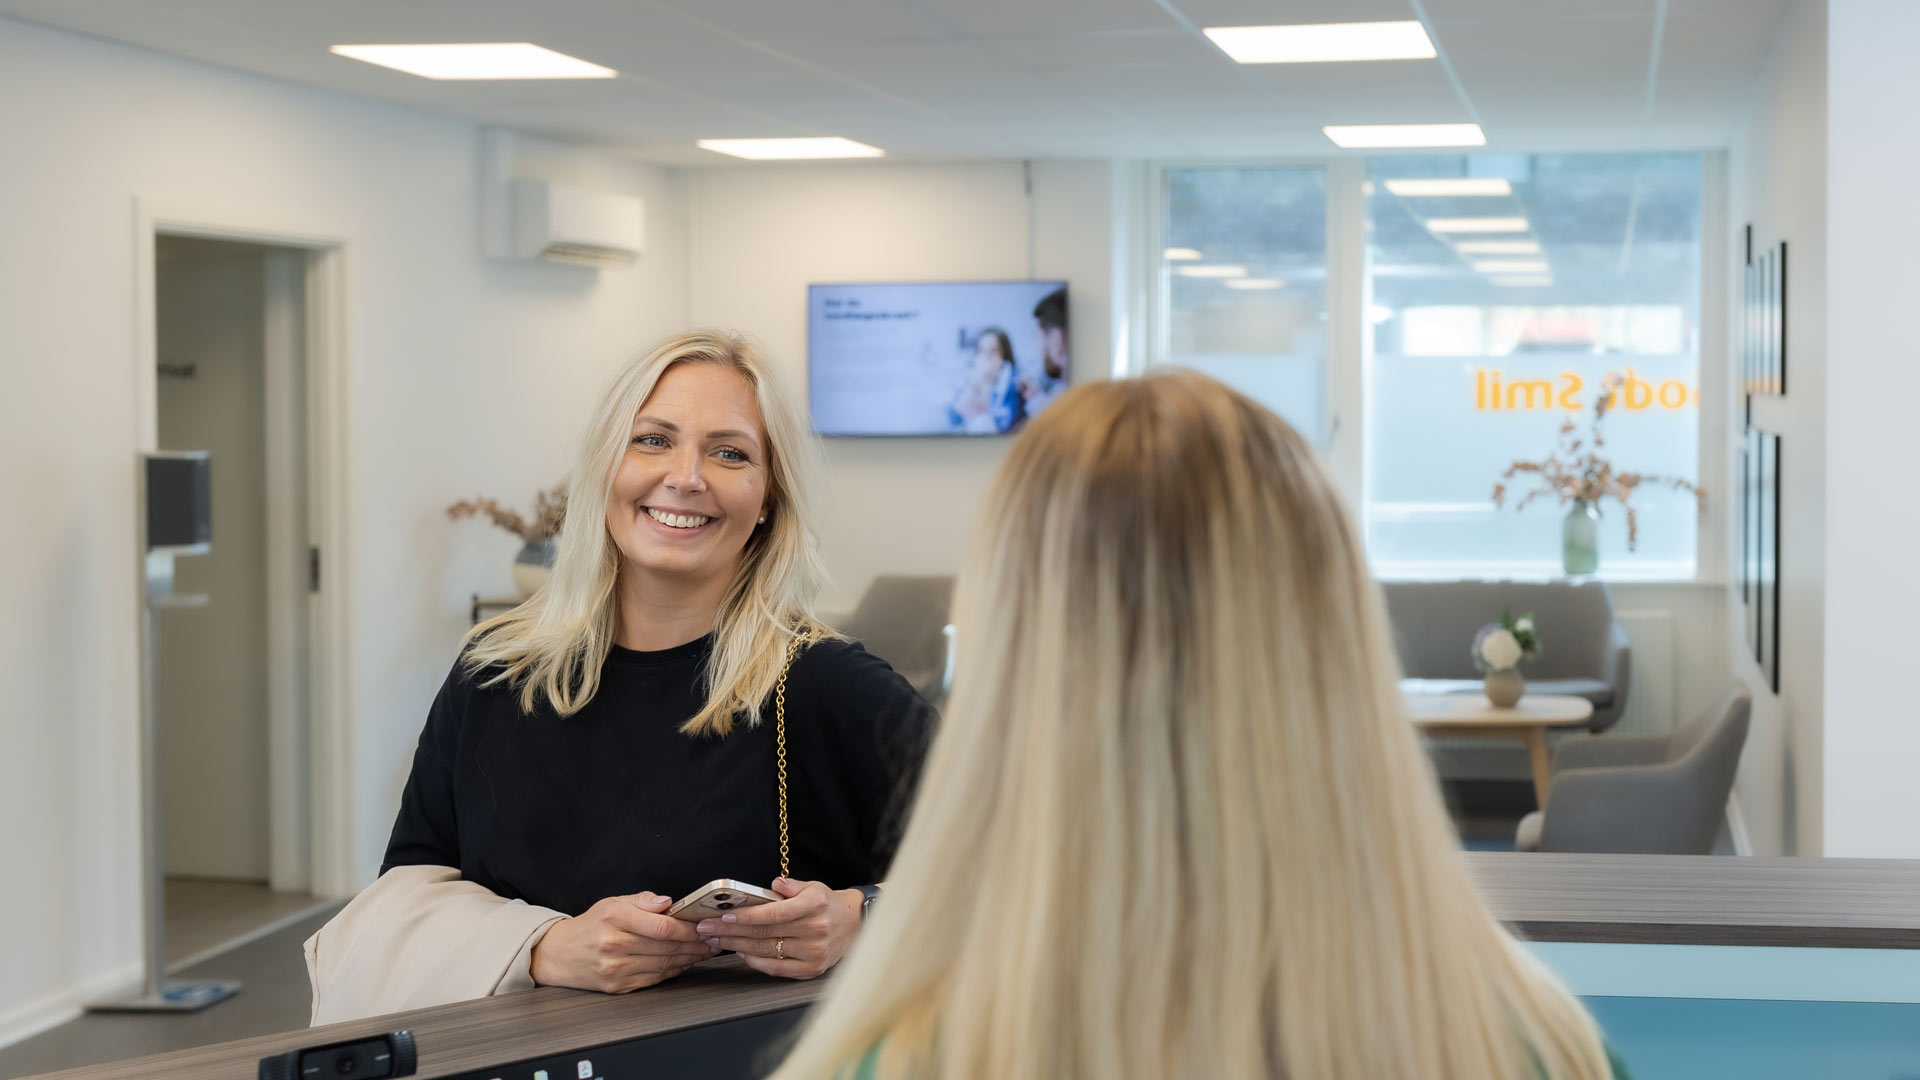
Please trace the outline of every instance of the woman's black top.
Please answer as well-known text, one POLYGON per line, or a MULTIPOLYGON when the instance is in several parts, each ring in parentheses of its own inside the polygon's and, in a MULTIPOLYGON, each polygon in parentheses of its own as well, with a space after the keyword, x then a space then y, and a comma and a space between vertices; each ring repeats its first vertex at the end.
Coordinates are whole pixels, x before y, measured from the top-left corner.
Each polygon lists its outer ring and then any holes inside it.
MULTIPOLYGON (((381 872, 398 865, 443 864, 499 895, 577 915, 605 897, 649 891, 677 899, 710 880, 727 877, 766 887, 779 873, 774 706, 770 698, 756 727, 738 721, 727 737, 684 735, 677 729, 704 704, 703 672, 712 637, 653 653, 612 647, 592 701, 571 716, 560 717, 545 703, 523 714, 515 688, 485 687, 458 661, 435 700, 419 743, 381 872)), ((827 639, 804 648, 792 664, 786 690, 791 876, 839 889, 883 880, 934 720, 933 710, 901 676, 857 643, 827 639)))

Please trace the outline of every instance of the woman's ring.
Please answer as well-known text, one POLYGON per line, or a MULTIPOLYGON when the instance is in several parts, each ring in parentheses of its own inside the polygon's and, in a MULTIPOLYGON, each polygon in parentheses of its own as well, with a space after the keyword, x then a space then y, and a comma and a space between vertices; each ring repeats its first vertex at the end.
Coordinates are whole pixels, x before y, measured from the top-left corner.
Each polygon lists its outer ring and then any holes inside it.
POLYGON ((775 958, 778 960, 784 960, 784 938, 777 938, 775 945, 775 958))

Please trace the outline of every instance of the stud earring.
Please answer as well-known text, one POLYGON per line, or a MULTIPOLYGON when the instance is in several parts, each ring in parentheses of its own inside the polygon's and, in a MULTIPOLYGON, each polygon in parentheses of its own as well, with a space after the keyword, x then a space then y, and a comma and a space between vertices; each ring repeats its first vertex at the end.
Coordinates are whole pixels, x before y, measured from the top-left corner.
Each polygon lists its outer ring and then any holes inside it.
POLYGON ((758 523, 764 524, 767 520, 765 515, 761 515, 758 519, 758 523))

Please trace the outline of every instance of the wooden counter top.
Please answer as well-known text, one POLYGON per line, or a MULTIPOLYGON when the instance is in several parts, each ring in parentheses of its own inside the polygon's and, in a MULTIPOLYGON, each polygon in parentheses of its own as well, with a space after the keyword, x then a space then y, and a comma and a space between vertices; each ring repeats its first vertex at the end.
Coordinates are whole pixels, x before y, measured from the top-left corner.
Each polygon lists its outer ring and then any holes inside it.
MULTIPOLYGON (((1468 852, 1469 865, 1498 916, 1534 940, 1670 944, 1920 948, 1920 861, 1839 860, 1468 852)), ((802 983, 763 977, 731 957, 705 963, 666 985, 621 997, 550 988, 49 1074, 45 1080, 254 1080, 259 1057, 406 1028, 413 1032, 419 1047, 419 1077, 442 1077, 507 1062, 652 1036, 804 1006, 825 989, 825 981, 802 983)))
POLYGON ((824 988, 824 981, 802 982, 764 977, 730 956, 710 961, 661 986, 626 995, 609 995, 552 987, 272 1035, 47 1074, 65 1080, 255 1080, 258 1059, 294 1049, 344 1041, 405 1029, 412 1031, 419 1049, 419 1078, 446 1076, 510 1061, 661 1034, 728 1020, 809 1005, 824 988))
POLYGON ((1522 935, 1535 940, 1671 944, 1893 948, 1920 948, 1920 861, 1468 852, 1469 865, 1495 913, 1522 935))

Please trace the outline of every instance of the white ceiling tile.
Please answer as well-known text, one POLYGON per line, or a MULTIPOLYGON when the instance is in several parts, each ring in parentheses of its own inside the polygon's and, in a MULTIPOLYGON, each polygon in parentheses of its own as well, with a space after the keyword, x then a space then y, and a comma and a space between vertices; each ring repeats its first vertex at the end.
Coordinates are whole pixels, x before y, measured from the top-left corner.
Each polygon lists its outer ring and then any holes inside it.
POLYGON ((1209 65, 1168 65, 1161 67, 1071 69, 1046 73, 1049 83, 1068 91, 1098 95, 1120 95, 1130 97, 1150 97, 1175 103, 1190 102, 1197 108, 1201 105, 1200 96, 1239 98, 1254 104, 1264 103, 1266 97, 1247 82, 1238 72, 1209 65))
POLYGON ((1320 132, 1290 133, 1258 132, 1235 134, 1200 134, 1188 137, 1185 141, 1191 148, 1190 160, 1222 159, 1251 159, 1271 157, 1319 156, 1339 151, 1320 132))
POLYGON ((1434 61, 1391 61, 1360 64, 1320 65, 1261 65, 1243 69, 1260 85, 1291 100, 1317 99, 1337 107, 1343 99, 1364 100, 1398 99, 1412 104, 1424 98, 1442 97, 1448 105, 1458 108, 1459 103, 1443 68, 1434 61))
MULTIPOLYGON (((907 117, 916 116, 927 122, 938 122, 952 118, 917 98, 876 96, 866 90, 798 72, 792 77, 751 87, 716 85, 709 88, 715 100, 736 106, 744 111, 775 118, 795 126, 838 134, 849 116, 863 115, 870 110, 907 117)), ((741 130, 737 134, 742 137, 753 133, 741 130)))
POLYGON ((1791 0, 1671 0, 1670 13, 1674 15, 1711 14, 1738 19, 1743 22, 1757 22, 1776 26, 1791 0))
POLYGON ((1739 20, 1717 15, 1696 14, 1668 18, 1663 39, 1662 58, 1702 55, 1742 58, 1751 63, 1756 71, 1770 45, 1775 29, 1774 24, 1764 19, 1739 20))
POLYGON ((1284 128, 1293 128, 1305 131, 1318 131, 1324 119, 1268 102, 1249 102, 1242 98, 1209 100, 1202 98, 1198 103, 1206 107, 1196 109, 1188 107, 1189 103, 1149 99, 1128 100, 1108 99, 1112 105, 1143 128, 1173 132, 1207 132, 1211 133, 1254 132, 1284 128))
POLYGON ((1666 71, 1656 86, 1656 104, 1684 101, 1725 100, 1736 114, 1752 93, 1757 76, 1756 72, 1745 70, 1724 71, 1666 71))
POLYGON ((976 82, 984 84, 1017 66, 969 38, 900 40, 878 47, 829 39, 785 39, 767 46, 803 64, 832 71, 857 79, 890 79, 928 70, 946 70, 958 73, 969 72, 976 82))
POLYGON ((692 19, 756 41, 774 38, 813 38, 852 42, 881 42, 898 39, 951 36, 954 29, 939 18, 917 11, 912 5, 891 0, 829 0, 825 2, 770 3, 766 0, 658 0, 660 6, 679 12, 692 19))
POLYGON ((1507 87, 1532 88, 1547 92, 1569 80, 1602 80, 1643 86, 1650 57, 1645 50, 1616 50, 1612 51, 1566 51, 1550 53, 1476 54, 1463 55, 1454 61, 1455 72, 1478 104, 1480 94, 1493 90, 1494 83, 1507 87))
POLYGON ((601 45, 593 50, 593 61, 615 68, 624 75, 652 82, 674 84, 698 92, 715 89, 720 84, 734 87, 762 85, 793 76, 802 69, 748 46, 719 38, 701 43, 697 48, 615 43, 601 45))
POLYGON ((1639 50, 1643 55, 1652 47, 1653 19, 1636 16, 1605 16, 1564 19, 1472 20, 1436 21, 1433 35, 1451 62, 1467 55, 1511 53, 1558 54, 1569 51, 1616 50, 1639 50))
POLYGON ((949 0, 917 0, 920 11, 956 31, 974 36, 1001 37, 1031 34, 1059 34, 1166 30, 1179 26, 1175 20, 1150 0, 949 0))
POLYGON ((540 5, 462 0, 330 0, 302 3, 283 0, 161 0, 164 6, 228 25, 269 32, 308 45, 526 40, 556 48, 555 42, 582 44, 601 42, 697 44, 710 40, 710 33, 669 12, 628 0, 574 0, 540 5))
POLYGON ((1426 0, 1425 6, 1430 17, 1436 21, 1465 19, 1571 18, 1585 16, 1636 15, 1652 16, 1656 9, 1656 0, 1426 0))
POLYGON ((1195 155, 1195 150, 1185 142, 1159 137, 1136 137, 1067 134, 1051 138, 1045 143, 1047 156, 1063 158, 1183 158, 1195 155))
POLYGON ((1575 88, 1564 92, 1542 93, 1528 98, 1514 93, 1502 99, 1487 112, 1496 117, 1536 117, 1563 116, 1568 124, 1576 126, 1600 118, 1613 118, 1623 121, 1640 122, 1644 111, 1644 94, 1637 90, 1608 93, 1604 88, 1584 89, 1575 88))
POLYGON ((1206 41, 1182 29, 1161 32, 1095 35, 1039 35, 974 39, 974 44, 1016 65, 1051 70, 1090 68, 1148 68, 1174 64, 1192 64, 1228 68, 1234 65, 1206 41))

